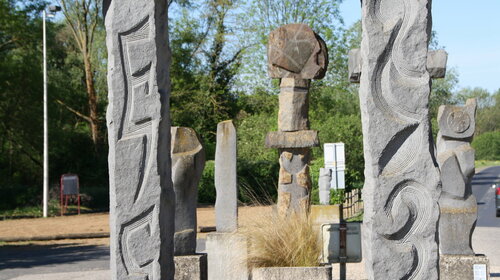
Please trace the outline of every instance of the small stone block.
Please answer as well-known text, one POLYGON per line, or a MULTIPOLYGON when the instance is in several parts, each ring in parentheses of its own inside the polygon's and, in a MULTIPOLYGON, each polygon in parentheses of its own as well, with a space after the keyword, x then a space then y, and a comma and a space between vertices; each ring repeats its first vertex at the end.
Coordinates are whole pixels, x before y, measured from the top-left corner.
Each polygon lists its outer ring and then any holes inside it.
POLYGON ((287 132, 279 131, 273 132, 269 132, 266 137, 265 145, 269 148, 301 148, 314 147, 319 146, 319 142, 318 131, 310 130, 302 130, 304 131, 287 132))
POLYGON ((290 279, 297 280, 308 280, 312 279, 317 280, 332 280, 332 266, 325 266, 323 267, 268 267, 254 268, 252 271, 252 280, 286 280, 290 279))
POLYGON ((429 51, 427 57, 427 69, 429 73, 431 78, 436 79, 440 78, 444 78, 446 73, 446 67, 448 55, 446 51, 442 50, 436 50, 432 51, 429 51))
POLYGON ((440 255, 439 265, 440 275, 440 280, 455 280, 490 279, 489 274, 489 261, 487 257, 483 255, 471 255, 467 256, 461 255, 440 255), (481 268, 481 265, 486 266, 485 273, 482 275, 478 275, 481 269, 477 269, 475 276, 474 265, 477 265, 477 267, 481 268))
POLYGON ((175 276, 174 280, 207 280, 207 254, 196 254, 198 255, 174 256, 175 270, 175 276))
POLYGON ((353 49, 349 51, 348 58, 348 65, 349 81, 352 83, 358 83, 360 82, 361 72, 361 56, 360 49, 353 49))
POLYGON ((208 257, 207 261, 208 265, 208 280, 249 280, 249 275, 248 266, 246 261, 248 252, 247 250, 248 244, 246 237, 240 234, 232 233, 210 233, 207 235, 206 246, 206 250, 208 257))

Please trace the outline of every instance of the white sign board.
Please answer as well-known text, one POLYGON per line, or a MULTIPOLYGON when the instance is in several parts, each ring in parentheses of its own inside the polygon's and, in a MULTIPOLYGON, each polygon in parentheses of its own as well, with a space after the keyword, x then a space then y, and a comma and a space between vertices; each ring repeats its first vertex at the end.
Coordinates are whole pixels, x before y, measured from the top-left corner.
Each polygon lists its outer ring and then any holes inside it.
MULTIPOLYGON (((322 263, 336 263, 340 262, 340 224, 323 224, 321 227, 321 234, 323 247, 322 256, 322 263)), ((350 263, 361 262, 362 258, 361 239, 361 223, 346 223, 347 228, 346 235, 346 246, 347 262, 350 263)))
POLYGON ((487 273, 486 264, 474 264, 473 266, 474 280, 487 280, 487 273))
POLYGON ((325 168, 332 169, 332 179, 330 185, 331 189, 345 189, 345 143, 324 143, 324 160, 325 168))

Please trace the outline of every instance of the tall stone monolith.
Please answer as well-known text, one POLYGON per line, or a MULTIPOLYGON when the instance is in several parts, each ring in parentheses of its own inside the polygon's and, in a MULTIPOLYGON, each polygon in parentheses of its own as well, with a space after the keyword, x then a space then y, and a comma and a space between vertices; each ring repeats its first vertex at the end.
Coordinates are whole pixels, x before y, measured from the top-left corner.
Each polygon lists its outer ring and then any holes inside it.
POLYGON ((237 206, 237 137, 235 128, 232 121, 228 120, 219 123, 217 127, 215 165, 215 176, 216 198, 215 208, 216 222, 216 226, 217 232, 227 233, 236 231, 238 226, 237 217, 238 213, 237 206))
POLYGON ((365 166, 365 185, 363 191, 363 199, 365 204, 363 242, 366 271, 369 279, 438 279, 438 245, 436 239, 439 214, 438 200, 440 193, 440 182, 439 173, 433 150, 434 145, 431 136, 428 107, 431 82, 427 66, 428 45, 431 31, 431 0, 394 1, 390 0, 364 0, 362 4, 362 26, 360 100, 362 117, 365 166))
POLYGON ((106 40, 108 52, 108 102, 107 119, 109 148, 110 198, 110 262, 112 279, 174 279, 173 249, 174 223, 174 195, 171 180, 169 99, 170 90, 169 79, 170 51, 168 45, 167 0, 145 0, 125 1, 109 0, 104 2, 106 34, 106 40))
POLYGON ((308 211, 310 206, 311 182, 309 167, 311 156, 310 148, 319 145, 318 132, 310 130, 308 117, 309 105, 309 88, 311 79, 320 79, 324 77, 328 63, 328 57, 325 43, 307 24, 289 24, 278 28, 270 33, 268 49, 268 66, 270 78, 281 78, 280 85, 278 125, 278 131, 269 133, 266 138, 266 146, 270 148, 277 148, 280 155, 279 159, 280 167, 278 187, 278 211, 282 216, 294 211, 308 211))
POLYGON ((171 147, 172 169, 172 180, 176 199, 175 218, 174 255, 194 255, 196 250, 197 217, 198 189, 198 185, 202 175, 205 164, 205 153, 196 133, 192 128, 182 127, 171 127, 171 147))

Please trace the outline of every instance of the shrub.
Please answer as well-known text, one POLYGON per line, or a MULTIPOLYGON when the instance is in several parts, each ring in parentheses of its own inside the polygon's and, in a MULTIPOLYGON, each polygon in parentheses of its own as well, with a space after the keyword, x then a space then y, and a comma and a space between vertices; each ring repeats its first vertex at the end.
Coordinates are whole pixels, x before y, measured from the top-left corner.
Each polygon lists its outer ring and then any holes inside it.
POLYGON ((476 152, 476 160, 500 160, 500 131, 495 131, 493 132, 487 132, 482 134, 478 136, 473 140, 472 145, 476 152))

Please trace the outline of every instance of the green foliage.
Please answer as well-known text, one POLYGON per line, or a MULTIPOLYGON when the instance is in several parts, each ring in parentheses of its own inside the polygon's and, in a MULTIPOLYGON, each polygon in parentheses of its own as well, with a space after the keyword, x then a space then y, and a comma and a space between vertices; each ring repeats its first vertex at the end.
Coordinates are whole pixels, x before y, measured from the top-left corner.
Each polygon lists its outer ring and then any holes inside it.
POLYGON ((487 132, 482 134, 478 136, 473 140, 472 145, 476 152, 476 159, 481 160, 500 160, 500 131, 495 131, 493 132, 487 132))
POLYGON ((211 160, 206 161, 204 170, 199 184, 198 191, 198 203, 215 203, 216 194, 214 178, 215 172, 215 161, 211 160))

